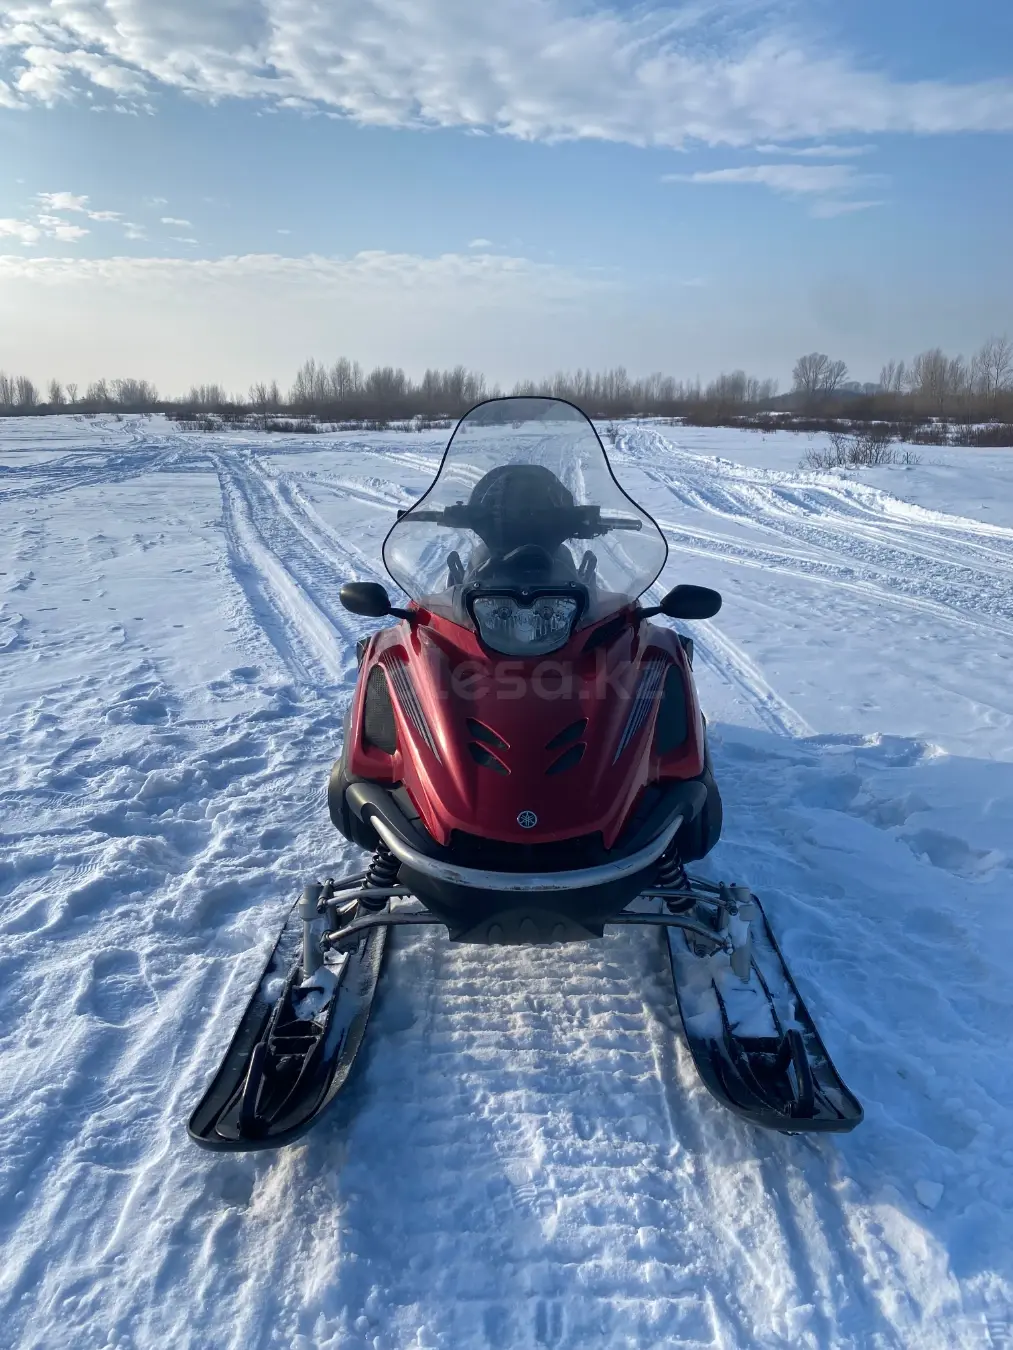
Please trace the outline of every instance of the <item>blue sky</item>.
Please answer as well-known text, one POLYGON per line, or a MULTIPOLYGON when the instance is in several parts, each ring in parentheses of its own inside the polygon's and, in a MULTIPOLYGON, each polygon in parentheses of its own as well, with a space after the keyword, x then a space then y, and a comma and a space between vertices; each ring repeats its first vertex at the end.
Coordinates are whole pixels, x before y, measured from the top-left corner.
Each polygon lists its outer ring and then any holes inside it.
POLYGON ((814 347, 844 358, 857 378, 875 378, 882 361, 934 345, 966 353, 992 332, 1013 331, 1013 7, 990 0, 813 0, 797 4, 742 0, 608 7, 565 0, 352 0, 120 0, 0 1, 0 367, 83 382, 102 374, 148 376, 166 390, 213 378, 241 390, 256 378, 288 379, 306 355, 425 365, 463 362, 503 381, 591 363, 706 377, 736 366, 786 381, 795 356, 814 347))

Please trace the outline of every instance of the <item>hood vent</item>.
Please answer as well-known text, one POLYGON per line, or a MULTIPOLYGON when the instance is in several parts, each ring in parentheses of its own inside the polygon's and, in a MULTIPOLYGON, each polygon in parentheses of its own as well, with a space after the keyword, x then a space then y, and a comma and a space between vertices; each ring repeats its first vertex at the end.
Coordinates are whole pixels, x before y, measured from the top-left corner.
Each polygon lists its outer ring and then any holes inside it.
POLYGON ((683 677, 675 664, 669 666, 664 685, 664 691, 658 715, 655 736, 655 749, 659 755, 667 755, 685 743, 689 734, 688 712, 683 677))
POLYGON ((489 727, 475 719, 469 717, 466 721, 467 728, 474 739, 490 747, 495 750, 502 751, 509 749, 509 744, 489 727))
POLYGON ((559 774, 573 767, 581 761, 587 746, 584 742, 578 742, 563 753, 546 771, 547 776, 559 774))
POLYGON ((405 660, 392 655, 384 660, 384 666, 390 677, 398 703, 420 737, 438 761, 440 757, 431 731, 429 727, 416 691, 411 681, 405 660))
POLYGON ((481 766, 503 775, 509 774, 510 770, 499 758, 483 745, 476 742, 468 742, 468 749, 473 760, 481 766))
POLYGON ((379 665, 375 665, 370 672, 367 680, 363 718, 363 740, 367 747, 374 747, 389 755, 394 753, 397 745, 396 728, 387 680, 379 665))
POLYGON ((629 714, 612 763, 616 763, 648 719, 654 703, 659 693, 668 661, 662 657, 651 657, 643 663, 640 679, 633 697, 629 714))
POLYGON ((546 744, 545 749, 551 751, 561 749, 569 745, 583 734, 588 724, 588 718, 582 718, 569 725, 558 733, 546 744))

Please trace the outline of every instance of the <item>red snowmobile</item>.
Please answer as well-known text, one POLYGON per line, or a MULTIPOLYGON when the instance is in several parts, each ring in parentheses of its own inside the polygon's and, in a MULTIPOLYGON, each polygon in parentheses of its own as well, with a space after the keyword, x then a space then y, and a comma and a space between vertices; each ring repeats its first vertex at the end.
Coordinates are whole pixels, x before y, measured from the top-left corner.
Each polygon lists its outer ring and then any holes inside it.
POLYGON ((754 894, 688 874, 685 865, 705 857, 719 839, 723 814, 692 674, 693 640, 650 619, 707 620, 721 609, 721 596, 703 587, 678 585, 653 607, 638 604, 666 564, 667 544, 657 524, 620 487, 590 419, 562 399, 492 399, 473 408, 454 430, 434 483, 418 503, 399 515, 382 548, 385 565, 410 602, 394 609, 383 585, 355 580, 342 587, 342 603, 355 614, 398 620, 359 643, 360 670, 341 753, 327 788, 331 819, 345 837, 373 855, 364 872, 308 886, 290 918, 217 1074, 190 1120, 191 1137, 216 1150, 262 1148, 291 1142, 308 1128, 344 1083, 365 1028, 390 926, 429 923, 445 925, 451 941, 491 944, 562 944, 603 938, 606 926, 632 924, 664 927, 687 1041, 704 1082, 723 1104, 755 1124, 787 1132, 849 1130, 863 1118, 860 1106, 835 1071, 754 894))

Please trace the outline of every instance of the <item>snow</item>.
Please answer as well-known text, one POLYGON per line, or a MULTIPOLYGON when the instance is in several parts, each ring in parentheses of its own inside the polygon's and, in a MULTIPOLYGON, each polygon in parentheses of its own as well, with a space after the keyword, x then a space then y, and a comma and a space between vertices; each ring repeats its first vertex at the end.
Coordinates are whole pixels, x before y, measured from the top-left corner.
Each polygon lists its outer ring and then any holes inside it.
POLYGON ((1013 1333, 1013 453, 925 447, 921 465, 819 475, 798 470, 806 436, 625 425, 614 456, 620 480, 663 522, 672 552, 657 594, 679 580, 718 586, 726 603, 716 621, 689 626, 726 809, 725 837, 702 869, 756 889, 841 1074, 866 1107, 865 1124, 842 1139, 766 1136, 721 1111, 695 1077, 678 1025, 663 942, 654 931, 618 931, 602 943, 558 949, 454 948, 433 928, 396 931, 366 1044, 348 1091, 305 1143, 274 1155, 208 1156, 189 1143, 184 1127, 303 882, 358 862, 327 822, 323 788, 355 677, 354 640, 370 626, 339 608, 341 581, 383 578, 378 549, 396 510, 423 490, 446 434, 346 433, 311 437, 184 433, 156 417, 0 420, 0 743, 4 764, 0 905, 0 1340, 11 1347, 392 1350, 474 1347, 973 1347, 1008 1344, 1013 1333))

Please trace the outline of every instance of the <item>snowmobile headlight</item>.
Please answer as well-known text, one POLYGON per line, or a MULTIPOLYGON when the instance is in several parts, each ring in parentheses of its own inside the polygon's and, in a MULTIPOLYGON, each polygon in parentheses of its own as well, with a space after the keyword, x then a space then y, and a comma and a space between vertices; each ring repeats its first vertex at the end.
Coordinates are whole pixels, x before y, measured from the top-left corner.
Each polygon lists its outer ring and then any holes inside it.
POLYGON ((566 643, 581 606, 577 598, 569 596, 541 595, 526 601, 515 596, 503 595, 476 597, 472 603, 472 611, 482 640, 488 648, 507 655, 526 656, 542 655, 555 650, 566 643))

